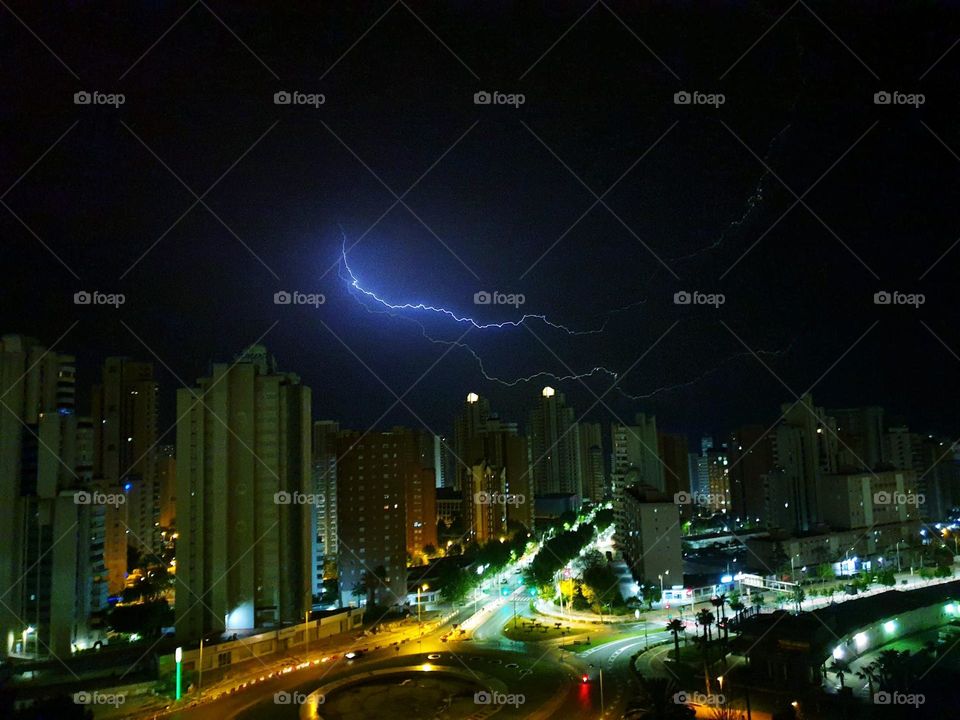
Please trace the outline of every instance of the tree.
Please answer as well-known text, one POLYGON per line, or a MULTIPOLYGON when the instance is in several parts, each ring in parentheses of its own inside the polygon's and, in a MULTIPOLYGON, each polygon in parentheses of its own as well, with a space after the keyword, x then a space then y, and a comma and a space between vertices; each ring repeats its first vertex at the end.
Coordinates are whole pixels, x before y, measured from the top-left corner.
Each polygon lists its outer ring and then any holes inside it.
POLYGON ((659 586, 651 583, 648 583, 641 586, 644 600, 648 603, 648 609, 652 609, 653 603, 659 603, 662 598, 662 592, 659 586))
POLYGON ((802 609, 802 602, 806 599, 806 595, 804 589, 798 585, 794 588, 793 593, 793 600, 796 604, 797 612, 800 612, 802 609))
POLYGON ((709 610, 705 608, 699 611, 696 615, 696 618, 699 625, 703 627, 704 636, 703 634, 705 647, 710 638, 710 627, 715 623, 715 615, 709 610))
POLYGON ((679 634, 684 632, 685 627, 683 622, 678 619, 674 618, 667 623, 665 630, 672 633, 675 649, 674 657, 678 662, 680 658, 679 639, 679 634))
POLYGON ((423 549, 423 553, 429 558, 432 558, 436 556, 437 550, 435 546, 431 544, 426 544, 423 549))
POLYGON ((844 678, 849 672, 849 666, 845 663, 838 660, 834 660, 829 667, 828 670, 836 676, 839 680, 841 689, 845 688, 844 678))
POLYGON ((869 695, 872 700, 874 693, 874 683, 879 683, 879 675, 877 665, 875 662, 868 665, 862 666, 860 670, 855 673, 858 678, 868 683, 869 695))

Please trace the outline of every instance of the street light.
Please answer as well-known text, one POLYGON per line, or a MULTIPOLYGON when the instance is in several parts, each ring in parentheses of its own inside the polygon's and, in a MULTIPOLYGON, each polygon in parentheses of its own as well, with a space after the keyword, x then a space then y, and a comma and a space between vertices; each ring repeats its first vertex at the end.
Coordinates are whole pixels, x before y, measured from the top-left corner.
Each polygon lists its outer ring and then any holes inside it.
POLYGON ((418 644, 419 642, 419 647, 422 651, 422 633, 421 606, 421 590, 425 591, 429 589, 429 585, 425 583, 417 588, 417 607, 418 615, 419 637, 418 644))
POLYGON ((176 684, 175 699, 180 701, 182 694, 182 647, 177 647, 175 652, 176 672, 176 684))

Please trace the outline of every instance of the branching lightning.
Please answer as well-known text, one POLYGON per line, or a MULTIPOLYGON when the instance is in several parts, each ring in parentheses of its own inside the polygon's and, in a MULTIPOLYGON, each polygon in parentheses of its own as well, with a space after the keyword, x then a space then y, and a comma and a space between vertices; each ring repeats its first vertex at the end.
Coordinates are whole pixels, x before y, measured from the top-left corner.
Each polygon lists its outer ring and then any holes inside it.
POLYGON ((458 323, 468 324, 479 330, 498 328, 519 327, 530 320, 538 320, 546 325, 564 332, 570 335, 588 335, 602 333, 606 325, 606 320, 598 329, 584 330, 574 330, 564 325, 552 322, 544 314, 525 314, 518 320, 495 323, 481 323, 470 317, 460 316, 448 309, 422 303, 414 303, 393 304, 382 298, 374 292, 364 288, 350 267, 347 259, 346 246, 346 240, 344 236, 341 248, 341 268, 347 272, 346 279, 341 272, 341 278, 349 281, 350 287, 378 303, 388 310, 399 311, 424 311, 449 317, 458 323))
MULTIPOLYGON (((454 346, 467 352, 473 357, 483 377, 487 380, 507 387, 511 387, 542 379, 557 382, 585 380, 592 377, 605 376, 615 381, 619 379, 619 373, 604 366, 596 366, 584 372, 561 375, 544 369, 525 376, 506 378, 493 375, 487 370, 482 356, 474 347, 461 339, 447 339, 434 337, 419 318, 412 316, 420 313, 447 318, 459 324, 467 326, 464 335, 475 330, 508 329, 518 328, 527 322, 535 320, 572 336, 594 335, 603 333, 607 323, 606 319, 598 329, 588 330, 574 330, 564 325, 552 322, 543 314, 525 314, 519 320, 496 323, 484 323, 467 316, 461 316, 449 309, 425 303, 392 303, 371 290, 364 287, 350 266, 347 257, 345 233, 341 249, 339 277, 347 283, 351 293, 369 314, 384 314, 416 325, 425 339, 434 344, 454 346), (363 302, 363 297, 374 302, 363 302)), ((750 355, 748 352, 738 352, 719 361, 716 365, 690 380, 657 388, 643 394, 631 394, 618 386, 614 387, 621 396, 634 401, 646 400, 661 394, 694 385, 717 372, 730 361, 750 355)), ((646 304, 647 300, 643 299, 611 310, 607 313, 607 317, 630 310, 635 307, 646 304)), ((786 349, 775 351, 757 351, 758 355, 780 355, 789 351, 792 343, 786 349)))

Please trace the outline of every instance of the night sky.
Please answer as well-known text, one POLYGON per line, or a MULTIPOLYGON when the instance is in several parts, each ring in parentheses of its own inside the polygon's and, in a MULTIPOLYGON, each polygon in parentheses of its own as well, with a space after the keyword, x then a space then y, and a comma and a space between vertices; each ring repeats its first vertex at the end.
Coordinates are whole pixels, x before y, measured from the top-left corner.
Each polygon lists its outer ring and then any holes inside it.
POLYGON ((348 427, 422 424, 444 433, 468 390, 484 394, 507 419, 521 420, 544 384, 555 385, 583 413, 614 377, 599 370, 584 382, 543 378, 504 386, 481 373, 509 382, 544 371, 564 376, 601 366, 625 376, 586 416, 601 421, 655 411, 661 427, 693 433, 773 420, 783 404, 812 386, 816 404, 839 407, 878 403, 919 432, 959 432, 960 335, 955 313, 960 238, 960 131, 957 126, 960 17, 957 4, 817 3, 229 3, 213 2, 69 3, 10 2, 0 10, 0 191, 1 331, 29 334, 79 356, 81 390, 96 381, 102 358, 121 353, 158 363, 165 427, 173 422, 173 391, 260 338, 285 368, 314 389, 314 417, 338 419, 348 427), (481 330, 429 311, 395 312, 352 289, 339 257, 345 236, 350 267, 364 288, 393 304, 426 303, 484 323, 517 320, 524 311, 573 329, 604 332, 575 336, 531 318, 521 327, 481 330), (74 305, 77 290, 125 293, 121 309, 74 305), (920 308, 874 305, 873 294, 882 290, 925 294, 920 308), (525 294, 523 308, 473 305, 480 290, 525 294), (326 295, 320 308, 274 305, 279 289, 326 295), (674 305, 678 290, 725 294, 721 308, 674 305), (73 104, 75 91, 124 93, 120 108, 73 104), (523 93, 522 107, 474 105, 474 92, 523 93), (924 93, 922 107, 875 105, 874 92, 924 93), (321 107, 275 105, 274 92, 323 93, 321 107), (674 104, 675 92, 724 93, 722 107, 674 104))

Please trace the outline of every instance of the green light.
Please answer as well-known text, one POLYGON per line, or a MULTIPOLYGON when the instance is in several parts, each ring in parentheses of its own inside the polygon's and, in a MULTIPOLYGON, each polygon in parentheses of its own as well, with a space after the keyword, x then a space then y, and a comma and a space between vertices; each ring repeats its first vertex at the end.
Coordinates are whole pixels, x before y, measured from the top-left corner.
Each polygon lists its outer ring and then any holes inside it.
POLYGON ((176 700, 180 700, 182 695, 182 668, 181 664, 182 660, 182 648, 178 647, 175 652, 176 670, 176 700))
POLYGON ((896 623, 892 620, 891 620, 884 623, 884 629, 888 634, 894 632, 896 628, 896 623))

